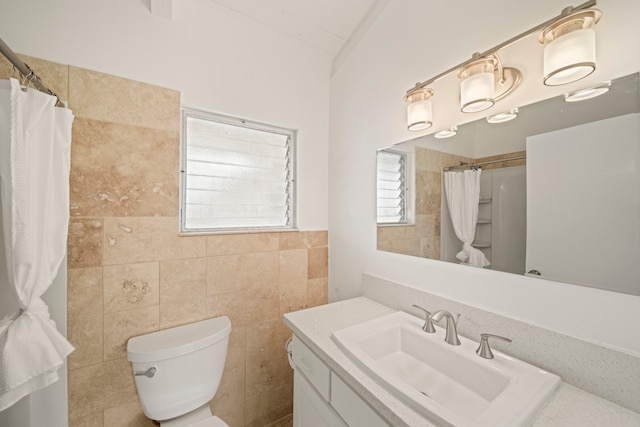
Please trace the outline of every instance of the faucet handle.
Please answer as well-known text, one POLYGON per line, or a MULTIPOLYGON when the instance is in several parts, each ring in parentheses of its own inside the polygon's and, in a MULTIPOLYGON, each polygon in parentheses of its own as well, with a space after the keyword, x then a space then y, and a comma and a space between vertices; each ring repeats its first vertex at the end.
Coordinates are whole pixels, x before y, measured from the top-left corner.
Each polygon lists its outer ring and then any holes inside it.
POLYGON ((431 312, 417 305, 413 304, 412 306, 421 310, 425 313, 426 316, 424 326, 423 324, 422 330, 429 333, 435 333, 436 331, 431 318, 431 312))
POLYGON ((488 339, 493 338, 499 339, 508 342, 512 342, 511 339, 496 335, 492 334, 482 333, 481 338, 480 344, 477 350, 476 349, 476 354, 481 357, 488 359, 494 358, 493 352, 491 350, 488 339))

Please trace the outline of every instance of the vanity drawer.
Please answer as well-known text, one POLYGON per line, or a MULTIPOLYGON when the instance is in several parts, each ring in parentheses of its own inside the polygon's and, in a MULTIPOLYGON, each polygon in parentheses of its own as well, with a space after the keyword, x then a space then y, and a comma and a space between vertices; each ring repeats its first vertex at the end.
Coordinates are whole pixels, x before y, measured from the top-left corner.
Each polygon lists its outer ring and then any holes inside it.
POLYGON ((291 344, 292 358, 295 364, 295 368, 303 374, 326 401, 329 402, 330 380, 330 370, 301 340, 294 335, 291 344))

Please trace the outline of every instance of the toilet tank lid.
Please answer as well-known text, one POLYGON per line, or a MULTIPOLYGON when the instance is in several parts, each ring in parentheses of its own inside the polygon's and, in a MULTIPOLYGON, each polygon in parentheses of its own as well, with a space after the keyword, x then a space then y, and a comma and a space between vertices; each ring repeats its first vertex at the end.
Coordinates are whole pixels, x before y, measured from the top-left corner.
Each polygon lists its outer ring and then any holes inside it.
POLYGON ((180 326, 143 335, 128 339, 127 352, 128 360, 132 362, 151 362, 167 359, 198 350, 223 339, 229 335, 231 328, 231 322, 227 316, 218 317, 180 326))

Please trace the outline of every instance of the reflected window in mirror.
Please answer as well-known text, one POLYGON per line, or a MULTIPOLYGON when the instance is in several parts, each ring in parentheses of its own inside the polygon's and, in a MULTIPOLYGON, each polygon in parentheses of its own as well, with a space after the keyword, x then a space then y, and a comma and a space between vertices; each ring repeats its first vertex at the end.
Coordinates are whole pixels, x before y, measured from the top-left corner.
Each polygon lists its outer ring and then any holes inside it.
POLYGON ((409 212, 411 204, 408 201, 408 178, 409 166, 408 155, 406 152, 384 149, 377 152, 377 223, 380 225, 404 225, 408 224, 410 215, 409 212))

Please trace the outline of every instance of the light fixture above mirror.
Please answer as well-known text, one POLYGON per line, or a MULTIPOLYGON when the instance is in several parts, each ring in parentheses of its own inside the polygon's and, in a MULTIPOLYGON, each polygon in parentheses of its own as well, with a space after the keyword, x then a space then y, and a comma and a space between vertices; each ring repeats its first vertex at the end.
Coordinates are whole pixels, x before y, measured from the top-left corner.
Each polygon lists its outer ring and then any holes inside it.
MULTIPOLYGON (((593 28, 600 19, 602 14, 599 10, 592 9, 571 14, 546 27, 540 34, 538 39, 540 43, 544 44, 544 84, 548 86, 564 85, 582 79, 596 70, 596 34, 593 28)), ((562 13, 571 13, 572 9, 568 8, 562 13)))
POLYGON ((492 115, 487 117, 486 119, 488 123, 495 124, 502 123, 513 120, 513 119, 517 118, 518 112, 518 108, 515 108, 508 111, 492 115))
POLYGON ((409 131, 418 131, 427 129, 432 126, 432 104, 430 100, 434 93, 432 89, 427 88, 417 90, 406 96, 405 101, 409 103, 407 110, 407 126, 409 131))
POLYGON ((479 58, 458 70, 457 76, 461 80, 460 87, 460 103, 461 111, 467 113, 473 113, 486 110, 494 105, 498 101, 513 91, 520 83, 523 75, 519 69, 512 67, 503 67, 500 59, 497 54, 492 54, 486 57, 481 58, 479 53, 475 53, 473 58, 479 58))
MULTIPOLYGON (((544 76, 543 81, 546 86, 564 85, 585 77, 593 72, 596 66, 595 49, 595 24, 599 21, 602 14, 599 10, 589 9, 596 5, 596 0, 591 0, 576 7, 567 7, 557 16, 484 52, 474 54, 472 58, 446 71, 407 90, 404 98, 407 103, 408 130, 413 131, 425 130, 433 126, 433 110, 438 108, 437 100, 444 92, 440 91, 434 98, 433 83, 449 75, 455 73, 459 79, 459 106, 462 113, 476 113, 491 108, 501 99, 513 92, 523 80, 523 71, 514 67, 504 66, 499 55, 502 50, 527 37, 539 32, 538 41, 544 45, 544 51, 539 53, 544 60, 544 76), (435 107, 431 104, 435 99, 435 107)), ((530 74, 524 69, 524 74, 530 74)))
POLYGON ((580 90, 565 94, 564 99, 567 102, 577 102, 586 100, 591 99, 604 94, 609 91, 612 83, 608 81, 600 85, 580 90))
POLYGON ((457 133, 457 126, 451 126, 453 127, 434 133, 434 137, 438 139, 444 139, 452 137, 456 135, 457 133))

